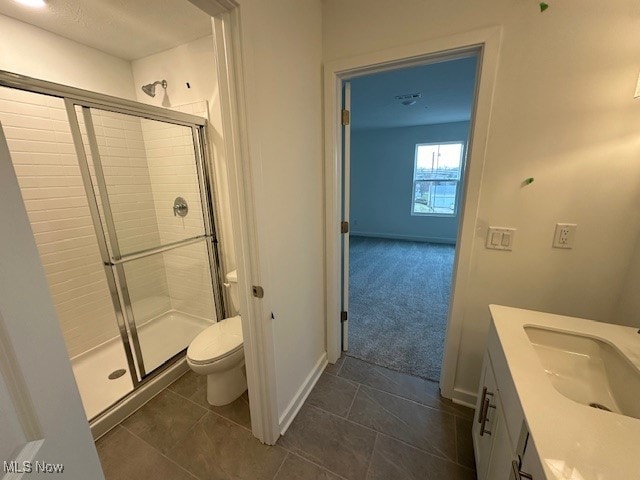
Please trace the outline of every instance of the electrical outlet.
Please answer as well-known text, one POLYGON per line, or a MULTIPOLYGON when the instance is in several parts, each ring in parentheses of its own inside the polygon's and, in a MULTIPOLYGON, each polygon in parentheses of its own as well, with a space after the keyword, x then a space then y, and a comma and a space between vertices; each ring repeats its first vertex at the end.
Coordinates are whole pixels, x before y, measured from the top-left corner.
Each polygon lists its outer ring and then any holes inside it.
POLYGON ((575 239, 575 235, 577 224, 559 223, 556 226, 554 237, 553 246, 555 248, 569 249, 573 248, 575 239))

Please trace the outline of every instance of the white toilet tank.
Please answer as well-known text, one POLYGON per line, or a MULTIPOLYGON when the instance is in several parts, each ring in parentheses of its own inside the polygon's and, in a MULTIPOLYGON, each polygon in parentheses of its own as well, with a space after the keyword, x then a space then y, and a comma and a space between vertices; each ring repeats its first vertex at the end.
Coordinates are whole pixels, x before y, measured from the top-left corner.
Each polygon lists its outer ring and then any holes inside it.
POLYGON ((227 284, 226 285, 229 289, 232 306, 235 312, 238 312, 239 308, 238 290, 237 277, 237 270, 233 270, 226 275, 227 284))

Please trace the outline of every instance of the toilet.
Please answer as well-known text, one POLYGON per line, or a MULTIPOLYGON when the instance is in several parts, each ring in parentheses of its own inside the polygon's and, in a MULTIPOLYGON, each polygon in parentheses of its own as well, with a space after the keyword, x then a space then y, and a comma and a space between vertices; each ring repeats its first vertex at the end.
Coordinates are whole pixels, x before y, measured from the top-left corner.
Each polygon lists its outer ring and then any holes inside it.
MULTIPOLYGON (((207 375, 207 402, 214 406, 222 406, 230 403, 240 397, 247 387, 241 319, 240 314, 220 321, 202 331, 191 343, 187 350, 187 363, 196 374, 207 375)), ((237 311, 238 300, 237 271, 232 271, 227 274, 226 278, 228 283, 224 284, 230 291, 230 295, 233 306, 237 311)))

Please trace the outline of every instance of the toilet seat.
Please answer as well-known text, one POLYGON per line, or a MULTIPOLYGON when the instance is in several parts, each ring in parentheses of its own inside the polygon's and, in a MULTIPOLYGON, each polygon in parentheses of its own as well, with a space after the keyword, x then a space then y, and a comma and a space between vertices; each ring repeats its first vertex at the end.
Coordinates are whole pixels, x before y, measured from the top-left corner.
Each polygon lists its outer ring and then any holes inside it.
POLYGON ((243 341, 241 319, 240 315, 225 319, 203 330, 191 343, 187 350, 187 357, 190 362, 196 365, 204 365, 218 361, 227 357, 241 350, 243 346, 243 341))

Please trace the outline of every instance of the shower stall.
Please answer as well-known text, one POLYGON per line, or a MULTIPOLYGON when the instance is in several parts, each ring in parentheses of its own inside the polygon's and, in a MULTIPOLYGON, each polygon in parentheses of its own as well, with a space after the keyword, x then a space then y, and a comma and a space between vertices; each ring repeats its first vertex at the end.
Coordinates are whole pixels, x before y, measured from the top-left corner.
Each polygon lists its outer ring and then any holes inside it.
POLYGON ((88 419, 94 421, 161 371, 184 357, 183 352, 199 332, 226 316, 218 240, 216 234, 212 186, 205 132, 206 120, 200 116, 160 108, 0 71, 0 133, 6 137, 13 163, 88 419))

